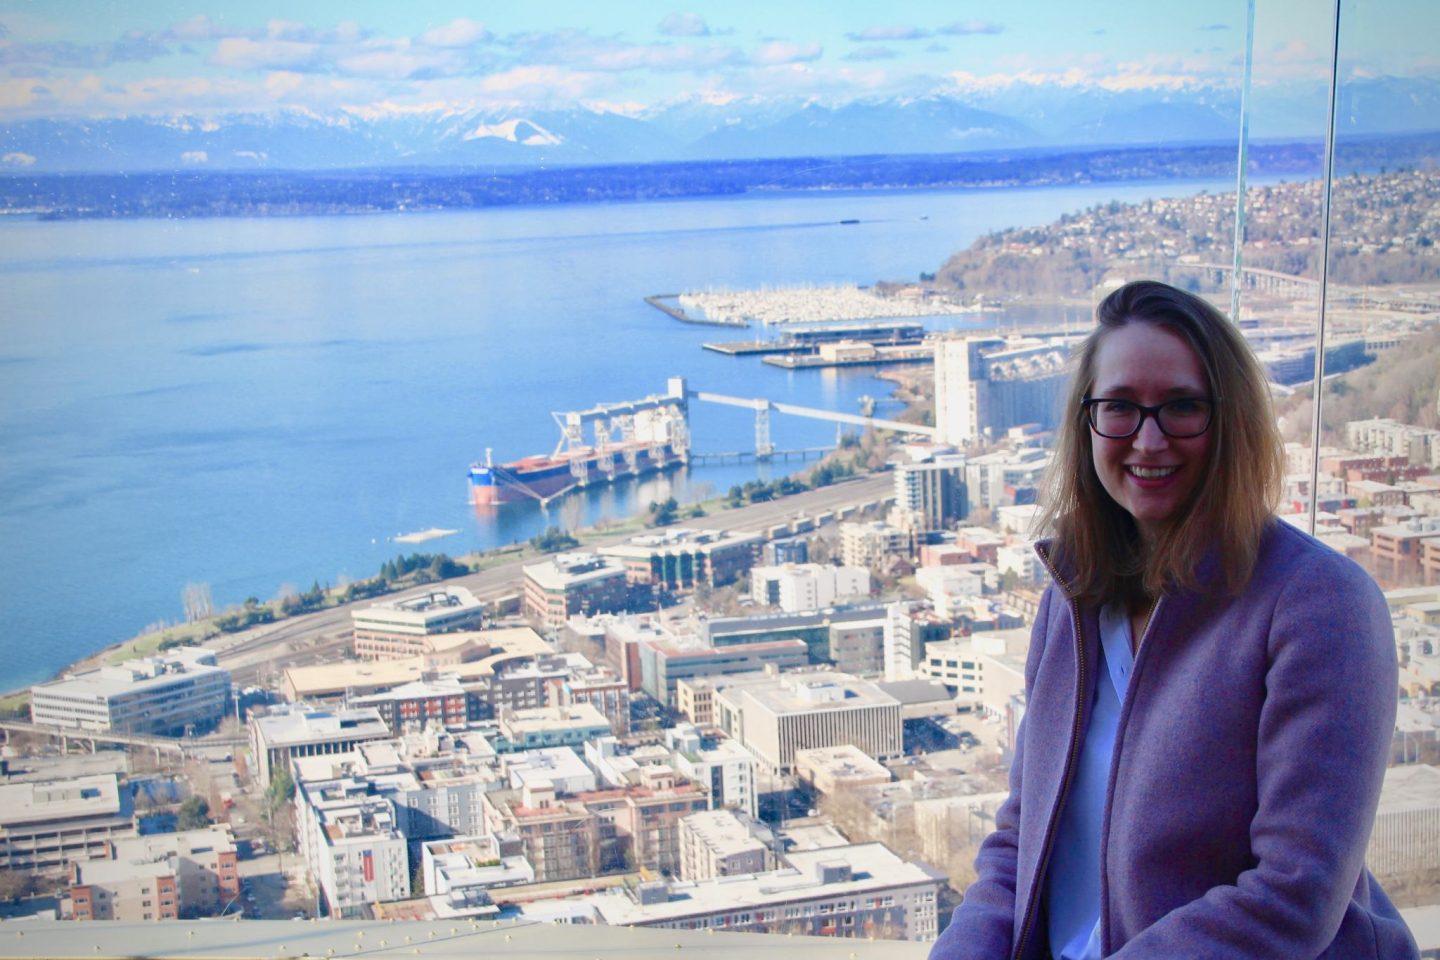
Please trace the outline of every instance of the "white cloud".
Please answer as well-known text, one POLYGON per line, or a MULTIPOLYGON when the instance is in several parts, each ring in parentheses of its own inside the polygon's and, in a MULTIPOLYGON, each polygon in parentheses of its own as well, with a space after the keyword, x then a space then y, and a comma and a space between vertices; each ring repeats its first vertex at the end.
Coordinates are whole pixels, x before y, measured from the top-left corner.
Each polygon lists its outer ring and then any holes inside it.
POLYGON ((877 46, 863 46, 849 53, 843 59, 850 61, 868 61, 897 58, 898 54, 889 47, 877 46))
POLYGON ((186 151, 181 154, 180 158, 182 163, 188 165, 199 165, 208 163, 209 159, 207 151, 186 151))
POLYGON ((882 41, 902 41, 924 39, 932 35, 930 31, 916 26, 894 25, 870 26, 859 33, 847 34, 848 39, 859 42, 882 41))
POLYGON ((36 158, 30 154, 16 151, 7 153, 0 157, 0 162, 7 166, 22 167, 28 167, 36 164, 36 158))
POLYGON ((260 40, 235 37, 221 39, 210 59, 211 64, 239 69, 314 69, 320 64, 319 47, 316 43, 269 38, 260 40))
POLYGON ((453 49, 467 47, 491 39, 492 35, 483 23, 467 18, 454 18, 449 23, 426 31, 420 35, 419 42, 428 46, 453 49))
POLYGON ((938 29, 938 33, 948 35, 1000 34, 1004 30, 1003 26, 989 21, 970 19, 949 24, 938 29))
POLYGON ((422 48, 418 50, 411 48, 404 42, 394 42, 385 46, 371 45, 354 53, 339 56, 334 62, 335 68, 343 74, 397 80, 423 74, 444 75, 458 72, 461 65, 448 50, 422 48))
POLYGON ((573 71, 549 65, 535 65, 518 67, 481 78, 474 86, 479 92, 512 102, 573 102, 586 98, 597 82, 597 78, 592 74, 573 71))
POLYGON ((710 30, 705 20, 696 13, 672 13, 664 18, 657 27, 658 31, 662 34, 672 36, 710 36, 710 30))
POLYGON ((772 66, 815 61, 821 57, 823 50, 819 43, 813 42, 800 44, 782 41, 771 41, 762 45, 751 57, 752 63, 763 66, 772 66))

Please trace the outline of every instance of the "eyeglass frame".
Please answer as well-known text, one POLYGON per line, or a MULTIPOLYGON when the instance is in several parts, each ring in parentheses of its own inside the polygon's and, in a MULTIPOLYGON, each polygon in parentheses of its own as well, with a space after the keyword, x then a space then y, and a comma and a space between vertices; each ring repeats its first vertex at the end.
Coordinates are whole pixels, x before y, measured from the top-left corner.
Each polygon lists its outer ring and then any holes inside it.
POLYGON ((1143 427, 1147 418, 1153 419, 1162 434, 1171 439, 1192 439, 1203 435, 1213 426, 1215 409, 1219 402, 1219 397, 1180 397, 1158 405, 1148 406, 1123 398, 1095 397, 1085 397, 1081 402, 1087 424, 1096 435, 1108 439, 1122 440, 1131 438, 1137 435, 1143 427), (1163 426, 1159 414, 1163 408, 1179 403, 1194 403, 1199 402, 1207 406, 1208 415, 1204 427, 1196 433, 1179 435, 1171 433, 1163 426), (1095 423, 1094 405, 1102 402, 1115 402, 1127 404, 1139 411, 1140 417, 1134 429, 1128 433, 1117 435, 1102 433, 1095 423))

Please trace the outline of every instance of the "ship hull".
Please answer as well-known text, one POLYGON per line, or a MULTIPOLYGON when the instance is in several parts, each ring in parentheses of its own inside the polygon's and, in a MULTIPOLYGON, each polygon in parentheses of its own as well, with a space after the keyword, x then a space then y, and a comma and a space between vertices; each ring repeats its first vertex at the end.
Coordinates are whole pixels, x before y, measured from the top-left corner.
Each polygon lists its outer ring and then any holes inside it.
POLYGON ((475 464, 470 467, 469 479, 472 502, 476 505, 492 505, 519 501, 548 499, 568 489, 606 484, 622 478, 639 476, 679 465, 684 461, 668 444, 635 448, 611 447, 604 452, 586 451, 575 455, 551 457, 537 456, 501 465, 475 464))

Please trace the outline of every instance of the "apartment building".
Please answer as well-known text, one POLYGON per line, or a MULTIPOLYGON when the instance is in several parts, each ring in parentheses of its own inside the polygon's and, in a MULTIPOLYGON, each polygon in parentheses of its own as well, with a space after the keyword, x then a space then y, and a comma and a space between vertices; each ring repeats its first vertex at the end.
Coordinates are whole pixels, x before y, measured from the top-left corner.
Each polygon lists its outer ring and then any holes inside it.
POLYGON ((319 890, 320 907, 326 915, 343 919, 368 917, 377 902, 407 899, 411 892, 407 842, 398 825, 394 806, 389 799, 369 793, 369 785, 344 777, 312 780, 302 775, 297 777, 295 802, 300 851, 319 890))
POLYGON ((743 817, 730 810, 713 810, 688 815, 680 820, 678 834, 681 861, 677 875, 681 880, 698 881, 762 873, 773 866, 768 842, 761 835, 769 836, 769 831, 752 817, 743 817))
POLYGON ((645 585, 669 591, 689 591, 700 585, 714 587, 729 584, 744 575, 751 567, 759 553, 764 538, 761 534, 721 530, 670 528, 630 538, 624 543, 600 548, 598 554, 623 563, 627 580, 631 585, 645 585))
POLYGON ((227 825, 212 828, 112 840, 109 859, 72 863, 69 892, 75 920, 151 920, 215 916, 233 906, 240 896, 237 850, 227 825))
POLYGON ((629 594, 624 563, 617 559, 593 554, 574 553, 556 555, 542 562, 523 567, 525 616, 543 630, 558 630, 573 615, 624 611, 629 594))
POLYGON ((837 567, 826 564, 785 564, 787 565, 757 567, 751 570, 751 598, 759 605, 774 606, 791 613, 808 612, 831 606, 838 601, 869 597, 871 587, 869 570, 863 567, 837 567))

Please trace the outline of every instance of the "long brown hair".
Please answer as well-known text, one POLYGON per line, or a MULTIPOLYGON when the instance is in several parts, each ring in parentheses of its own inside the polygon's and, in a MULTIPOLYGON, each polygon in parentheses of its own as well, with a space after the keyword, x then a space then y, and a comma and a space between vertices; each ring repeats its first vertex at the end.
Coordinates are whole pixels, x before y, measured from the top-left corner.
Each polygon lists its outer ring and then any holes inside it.
POLYGON ((1275 422, 1265 374, 1238 330, 1214 307, 1197 296, 1156 281, 1136 281, 1114 290, 1096 307, 1097 326, 1078 351, 1052 461, 1046 477, 1038 528, 1054 531, 1057 550, 1076 573, 1070 591, 1090 599, 1133 603, 1175 587, 1195 587, 1198 562, 1214 546, 1223 558, 1225 585, 1234 592, 1242 588, 1253 570, 1262 534, 1282 488, 1284 464, 1283 443, 1275 422), (1108 334, 1133 323, 1153 324, 1182 338, 1201 360, 1216 407, 1210 428, 1213 437, 1202 480, 1181 513, 1147 549, 1131 515, 1107 494, 1094 468, 1091 432, 1082 404, 1093 384, 1098 348, 1108 334))

